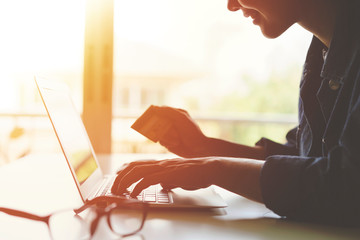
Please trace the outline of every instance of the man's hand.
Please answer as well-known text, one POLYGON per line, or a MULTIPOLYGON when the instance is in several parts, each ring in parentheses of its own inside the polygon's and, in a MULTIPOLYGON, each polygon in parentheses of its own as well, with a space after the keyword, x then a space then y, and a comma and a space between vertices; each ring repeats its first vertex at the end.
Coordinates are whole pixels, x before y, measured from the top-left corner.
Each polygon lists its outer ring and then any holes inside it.
POLYGON ((121 194, 127 191, 126 189, 135 182, 139 181, 133 190, 131 196, 135 197, 144 189, 152 185, 160 183, 165 188, 169 189, 179 187, 188 190, 194 190, 208 187, 214 183, 214 174, 217 172, 215 160, 206 158, 202 159, 179 159, 164 160, 160 161, 150 160, 132 162, 123 166, 124 167, 120 170, 112 188, 112 192, 116 194, 121 194))
POLYGON ((169 119, 172 125, 170 129, 159 139, 159 143, 166 148, 171 152, 182 157, 192 157, 207 156, 207 145, 208 139, 203 133, 199 127, 185 110, 173 108, 165 106, 154 106, 156 112, 159 116, 164 118, 169 119))
POLYGON ((219 139, 206 137, 199 127, 185 110, 163 106, 161 107, 157 106, 153 106, 152 109, 158 117, 169 122, 169 124, 159 139, 159 143, 173 153, 181 157, 192 158, 215 156, 234 157, 264 159, 265 157, 264 149, 261 147, 251 147, 219 139))
POLYGON ((187 190, 194 190, 207 187, 211 185, 217 185, 226 189, 244 196, 250 199, 261 202, 262 200, 260 188, 260 174, 263 161, 248 159, 226 158, 212 157, 184 159, 181 158, 158 161, 154 160, 138 161, 127 164, 118 172, 118 175, 112 187, 112 192, 119 195, 126 192, 128 187, 137 182, 138 182, 130 195, 135 198, 142 190, 152 185, 159 184, 168 188, 173 188, 180 187, 187 190))

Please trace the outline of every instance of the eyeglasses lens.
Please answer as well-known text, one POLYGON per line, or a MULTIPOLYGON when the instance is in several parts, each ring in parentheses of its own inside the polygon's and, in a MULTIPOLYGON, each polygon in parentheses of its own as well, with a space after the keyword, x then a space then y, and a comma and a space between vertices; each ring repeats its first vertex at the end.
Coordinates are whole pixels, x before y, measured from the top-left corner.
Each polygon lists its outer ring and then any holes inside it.
POLYGON ((88 240, 90 237, 90 231, 89 226, 82 218, 77 215, 72 211, 66 211, 64 212, 60 212, 55 214, 51 216, 49 224, 50 231, 52 236, 53 240, 88 240))
POLYGON ((142 208, 114 208, 109 214, 109 222, 110 226, 114 233, 115 233, 122 236, 134 233, 140 230, 142 226, 143 218, 143 212, 142 208))

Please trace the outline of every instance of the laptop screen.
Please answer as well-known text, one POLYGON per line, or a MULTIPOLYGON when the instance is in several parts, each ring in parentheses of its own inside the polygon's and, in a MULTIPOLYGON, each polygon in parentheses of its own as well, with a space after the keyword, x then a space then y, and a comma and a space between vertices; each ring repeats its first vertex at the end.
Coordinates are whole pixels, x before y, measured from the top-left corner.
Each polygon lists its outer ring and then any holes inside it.
POLYGON ((42 94, 51 120, 53 124, 62 147, 70 165, 75 173, 77 179, 80 184, 86 181, 98 167, 90 146, 90 142, 80 116, 74 106, 71 98, 68 93, 47 88, 42 88, 42 94))

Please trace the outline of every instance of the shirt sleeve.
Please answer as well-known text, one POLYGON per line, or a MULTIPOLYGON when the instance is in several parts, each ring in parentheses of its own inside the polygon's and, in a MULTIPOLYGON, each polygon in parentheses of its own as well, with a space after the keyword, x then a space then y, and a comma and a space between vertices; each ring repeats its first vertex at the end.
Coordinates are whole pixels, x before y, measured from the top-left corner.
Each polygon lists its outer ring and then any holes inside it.
POLYGON ((307 157, 276 155, 268 157, 262 169, 261 178, 261 185, 264 202, 267 207, 279 215, 299 220, 311 221, 341 225, 360 225, 359 217, 360 215, 360 163, 359 159, 360 153, 359 142, 360 144, 360 106, 357 110, 353 111, 348 118, 342 135, 338 144, 329 151, 327 156, 321 157, 307 157))
POLYGON ((299 153, 296 142, 296 133, 298 128, 294 128, 289 131, 286 136, 287 142, 283 144, 278 143, 266 138, 261 138, 256 144, 257 146, 261 146, 264 148, 266 157, 274 155, 298 155, 299 153))

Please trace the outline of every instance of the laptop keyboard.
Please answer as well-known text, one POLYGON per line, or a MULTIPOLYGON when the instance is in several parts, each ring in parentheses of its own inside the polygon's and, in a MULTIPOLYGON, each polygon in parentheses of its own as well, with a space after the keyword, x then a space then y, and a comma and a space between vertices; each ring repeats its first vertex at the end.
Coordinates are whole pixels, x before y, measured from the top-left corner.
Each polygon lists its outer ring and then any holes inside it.
MULTIPOLYGON (((162 188, 157 185, 153 185, 142 191, 137 197, 138 200, 141 201, 151 203, 170 203, 169 195, 167 191, 162 190, 162 188)), ((134 187, 131 187, 129 192, 131 192, 133 188, 134 187)), ((131 197, 127 194, 126 196, 129 197, 131 197)))
MULTIPOLYGON (((163 190, 160 186, 161 185, 153 185, 144 190, 136 197, 139 201, 151 203, 157 203, 162 204, 171 203, 171 199, 169 195, 168 191, 163 190)), ((111 191, 111 187, 113 182, 113 178, 107 178, 109 179, 104 179, 105 182, 102 184, 103 188, 98 191, 97 196, 112 195, 111 191)), ((134 184, 128 188, 129 192, 124 194, 125 198, 130 198, 130 193, 136 185, 134 184)))

